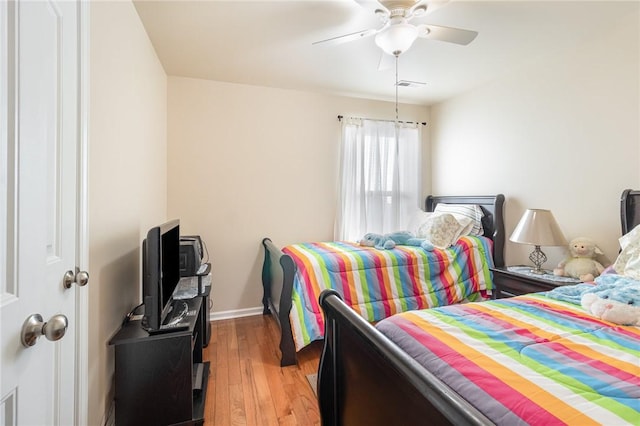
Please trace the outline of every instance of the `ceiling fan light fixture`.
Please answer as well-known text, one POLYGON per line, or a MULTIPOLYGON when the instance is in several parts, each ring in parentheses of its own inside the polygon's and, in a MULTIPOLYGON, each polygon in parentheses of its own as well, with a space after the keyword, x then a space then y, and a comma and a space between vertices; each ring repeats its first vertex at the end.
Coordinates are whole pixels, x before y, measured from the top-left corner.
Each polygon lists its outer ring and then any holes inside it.
POLYGON ((409 49, 418 36, 418 28, 405 22, 393 24, 383 31, 377 34, 375 38, 375 43, 386 53, 392 55, 397 56, 409 49))

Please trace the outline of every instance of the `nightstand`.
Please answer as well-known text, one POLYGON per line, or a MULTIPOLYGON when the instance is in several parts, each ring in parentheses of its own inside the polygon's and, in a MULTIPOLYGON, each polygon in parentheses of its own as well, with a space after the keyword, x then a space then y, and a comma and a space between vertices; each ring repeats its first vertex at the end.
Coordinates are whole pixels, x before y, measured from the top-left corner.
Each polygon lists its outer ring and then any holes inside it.
POLYGON ((493 280, 497 291, 496 298, 506 298, 530 293, 548 291, 559 286, 564 285, 576 284, 581 282, 575 278, 554 276, 552 270, 542 275, 531 273, 531 267, 527 266, 508 266, 506 267, 500 267, 490 268, 493 274, 493 280))

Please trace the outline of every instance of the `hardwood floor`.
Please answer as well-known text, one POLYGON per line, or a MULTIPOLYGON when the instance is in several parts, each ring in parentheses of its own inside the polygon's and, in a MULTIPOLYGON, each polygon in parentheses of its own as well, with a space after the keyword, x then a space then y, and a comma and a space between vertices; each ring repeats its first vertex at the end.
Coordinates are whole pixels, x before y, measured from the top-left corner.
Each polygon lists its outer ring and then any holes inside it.
POLYGON ((204 350, 203 357, 210 362, 211 370, 209 378, 205 409, 205 426, 245 425, 249 426, 268 425, 320 425, 317 401, 305 375, 316 373, 322 347, 321 342, 315 342, 298 353, 298 366, 280 367, 279 360, 278 337, 279 331, 275 321, 269 314, 249 317, 212 322, 211 338, 209 344, 204 350))

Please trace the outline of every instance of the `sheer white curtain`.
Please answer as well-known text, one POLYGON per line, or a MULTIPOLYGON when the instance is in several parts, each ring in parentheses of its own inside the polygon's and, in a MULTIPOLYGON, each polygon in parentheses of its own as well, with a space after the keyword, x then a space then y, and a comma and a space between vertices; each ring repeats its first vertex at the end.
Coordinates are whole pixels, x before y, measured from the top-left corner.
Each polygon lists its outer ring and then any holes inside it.
POLYGON ((359 241, 366 232, 387 233, 406 229, 410 215, 420 206, 421 158, 421 151, 420 147, 421 135, 419 124, 401 123, 363 119, 350 119, 344 118, 342 124, 342 137, 339 197, 335 231, 335 240, 359 241))

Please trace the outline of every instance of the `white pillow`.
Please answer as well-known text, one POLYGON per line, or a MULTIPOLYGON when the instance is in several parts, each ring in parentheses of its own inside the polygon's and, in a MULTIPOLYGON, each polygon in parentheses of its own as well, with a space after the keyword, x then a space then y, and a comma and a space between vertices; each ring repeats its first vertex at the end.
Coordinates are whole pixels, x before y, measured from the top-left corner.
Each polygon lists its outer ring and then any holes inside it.
POLYGON ((621 250, 616 260, 613 265, 613 268, 617 274, 623 275, 640 281, 640 224, 619 239, 621 250))
POLYGON ((455 243, 462 233, 472 225, 468 218, 462 219, 467 223, 463 226, 452 214, 446 213, 436 213, 434 212, 419 226, 416 233, 416 237, 424 238, 431 242, 436 247, 442 249, 448 248, 455 243))
POLYGON ((408 225, 407 230, 417 236, 418 230, 422 224, 428 220, 434 213, 432 212, 426 212, 417 208, 416 211, 412 216, 410 220, 408 225))
POLYGON ((472 228, 468 235, 474 235, 479 236, 484 235, 484 230, 482 224, 482 218, 484 215, 480 206, 479 205, 465 204, 449 204, 439 203, 434 210, 434 212, 445 213, 449 213, 455 216, 459 220, 464 217, 469 218, 472 222, 472 228))

